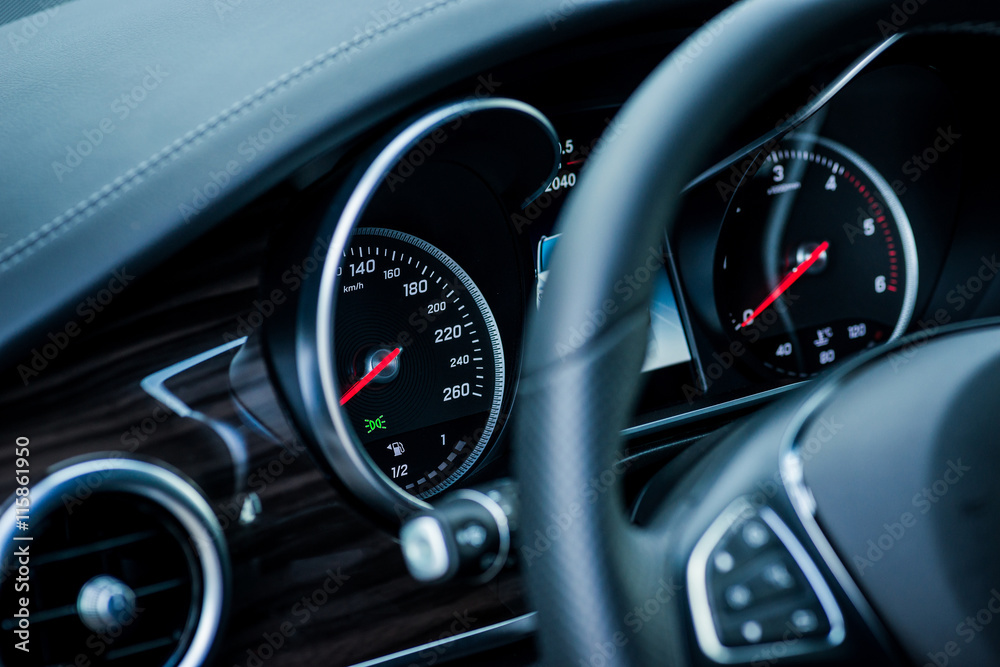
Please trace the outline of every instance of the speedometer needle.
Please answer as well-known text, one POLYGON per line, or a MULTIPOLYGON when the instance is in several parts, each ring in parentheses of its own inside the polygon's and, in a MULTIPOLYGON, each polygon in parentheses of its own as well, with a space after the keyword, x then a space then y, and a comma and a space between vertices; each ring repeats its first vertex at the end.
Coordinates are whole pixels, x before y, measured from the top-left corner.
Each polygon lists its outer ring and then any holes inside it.
POLYGON ((751 314, 740 324, 735 328, 738 330, 748 325, 765 310, 779 297, 786 291, 814 264, 829 247, 829 243, 825 241, 811 252, 809 256, 784 277, 778 285, 751 314))
POLYGON ((396 348, 387 355, 369 372, 360 380, 344 393, 340 401, 340 405, 344 405, 377 376, 401 353, 401 348, 396 348))

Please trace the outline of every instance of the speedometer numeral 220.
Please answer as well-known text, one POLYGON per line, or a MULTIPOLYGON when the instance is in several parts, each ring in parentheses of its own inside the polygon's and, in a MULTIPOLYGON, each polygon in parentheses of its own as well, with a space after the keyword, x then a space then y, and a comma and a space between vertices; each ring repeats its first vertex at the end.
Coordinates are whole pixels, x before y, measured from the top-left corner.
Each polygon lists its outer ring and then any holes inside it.
POLYGON ((462 333, 462 329, 461 325, 453 325, 455 326, 446 327, 442 329, 435 329, 435 343, 439 343, 457 339, 461 337, 462 333))

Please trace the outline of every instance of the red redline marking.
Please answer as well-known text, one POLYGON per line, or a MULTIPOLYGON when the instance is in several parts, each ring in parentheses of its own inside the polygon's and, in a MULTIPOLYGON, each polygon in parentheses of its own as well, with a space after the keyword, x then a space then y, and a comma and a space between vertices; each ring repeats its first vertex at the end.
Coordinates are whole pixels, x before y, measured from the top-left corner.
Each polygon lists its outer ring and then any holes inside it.
POLYGON ((401 348, 396 348, 391 352, 368 373, 360 380, 351 387, 342 397, 340 401, 340 405, 344 405, 388 366, 401 352, 401 348))

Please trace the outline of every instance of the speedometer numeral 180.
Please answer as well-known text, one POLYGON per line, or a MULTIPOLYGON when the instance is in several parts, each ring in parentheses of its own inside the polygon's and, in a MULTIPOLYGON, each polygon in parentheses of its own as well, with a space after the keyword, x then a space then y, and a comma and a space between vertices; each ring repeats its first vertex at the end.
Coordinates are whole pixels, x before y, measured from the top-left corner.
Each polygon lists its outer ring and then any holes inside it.
POLYGON ((498 423, 506 370, 497 324, 482 294, 465 271, 439 249, 413 236, 392 230, 368 228, 357 230, 344 256, 340 287, 336 307, 335 352, 341 390, 343 408, 374 466, 414 497, 427 498, 446 489, 472 467, 489 442, 498 423), (376 416, 377 428, 369 428, 376 416))

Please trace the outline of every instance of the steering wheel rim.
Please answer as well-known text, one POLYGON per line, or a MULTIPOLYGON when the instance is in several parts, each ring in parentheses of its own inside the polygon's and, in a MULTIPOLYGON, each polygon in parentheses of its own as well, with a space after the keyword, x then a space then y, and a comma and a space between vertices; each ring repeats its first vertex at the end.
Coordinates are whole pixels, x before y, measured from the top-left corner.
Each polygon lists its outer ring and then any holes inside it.
POLYGON ((620 280, 650 266, 651 257, 662 256, 662 234, 672 229, 680 195, 718 139, 734 129, 759 100, 778 90, 774 72, 793 72, 848 44, 871 45, 884 38, 886 25, 911 31, 989 17, 988 2, 925 3, 900 26, 892 17, 893 3, 882 0, 744 0, 704 26, 657 68, 623 107, 615 121, 616 133, 602 142, 561 216, 558 231, 563 233, 547 283, 545 302, 530 323, 517 407, 516 471, 523 493, 522 563, 532 599, 540 615, 539 633, 543 657, 557 659, 560 664, 590 665, 599 654, 603 664, 687 664, 690 660, 687 642, 677 640, 690 623, 672 582, 663 580, 673 535, 628 524, 621 492, 620 435, 633 406, 646 338, 649 281, 623 288, 620 280), (629 614, 652 596, 661 602, 658 613, 643 621, 644 632, 629 634, 629 614))

